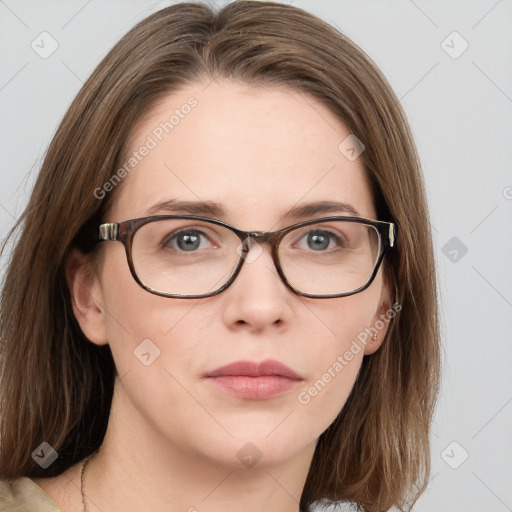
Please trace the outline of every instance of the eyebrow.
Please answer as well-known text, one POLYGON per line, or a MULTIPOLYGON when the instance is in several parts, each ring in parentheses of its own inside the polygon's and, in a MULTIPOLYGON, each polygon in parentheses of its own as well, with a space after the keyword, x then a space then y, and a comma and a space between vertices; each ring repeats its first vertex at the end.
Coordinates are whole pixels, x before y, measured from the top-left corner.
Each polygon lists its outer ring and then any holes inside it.
MULTIPOLYGON (((164 213, 189 214, 203 216, 209 216, 221 219, 227 217, 228 213, 226 209, 222 204, 212 201, 182 201, 175 199, 171 199, 157 203, 148 209, 148 214, 152 215, 164 213)), ((361 217, 360 213, 350 204, 334 201, 317 201, 294 206, 283 215, 283 218, 301 218, 310 217, 318 214, 339 213, 343 213, 357 217, 361 217)))

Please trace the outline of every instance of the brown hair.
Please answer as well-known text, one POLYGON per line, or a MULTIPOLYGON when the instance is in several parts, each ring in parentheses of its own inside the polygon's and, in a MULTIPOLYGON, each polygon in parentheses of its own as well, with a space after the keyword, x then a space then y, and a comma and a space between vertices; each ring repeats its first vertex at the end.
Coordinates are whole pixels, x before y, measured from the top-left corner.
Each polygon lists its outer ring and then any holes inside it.
POLYGON ((113 193, 99 201, 93 193, 116 173, 133 128, 150 108, 178 87, 218 76, 262 85, 285 84, 320 99, 367 146, 362 156, 375 197, 378 219, 395 222, 399 227, 397 246, 386 260, 385 275, 402 310, 392 322, 383 345, 375 354, 365 357, 358 379, 344 408, 319 440, 301 499, 301 507, 308 510, 312 503, 355 502, 362 511, 384 511, 394 505, 403 510, 409 509, 426 486, 430 468, 429 430, 438 389, 439 371, 439 342, 435 272, 429 220, 419 160, 406 118, 387 81, 365 53, 331 26, 299 8, 275 3, 236 1, 215 12, 205 4, 181 3, 152 14, 129 31, 104 58, 73 101, 49 147, 27 207, 18 223, 19 236, 8 266, 1 297, 0 326, 0 478, 57 475, 99 447, 106 431, 116 369, 108 346, 101 348, 87 341, 74 317, 64 275, 65 261, 83 227, 102 218, 112 200, 113 193), (59 458, 46 470, 40 469, 30 454, 43 440, 58 450, 59 458))

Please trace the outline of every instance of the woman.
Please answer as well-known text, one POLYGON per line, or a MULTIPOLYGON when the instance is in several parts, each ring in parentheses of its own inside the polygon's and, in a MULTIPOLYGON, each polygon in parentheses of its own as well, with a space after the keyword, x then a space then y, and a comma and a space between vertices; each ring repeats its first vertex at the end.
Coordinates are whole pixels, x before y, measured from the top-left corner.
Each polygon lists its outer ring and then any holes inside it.
POLYGON ((214 13, 207 5, 183 3, 158 11, 130 30, 99 65, 71 105, 50 146, 26 210, 19 224, 20 234, 6 273, 1 305, 0 500, 2 510, 91 511, 95 510, 282 511, 312 510, 315 504, 352 502, 365 511, 408 510, 425 488, 429 471, 429 429, 438 386, 439 358, 435 275, 427 207, 418 158, 404 114, 384 77, 361 50, 329 25, 299 9, 281 4, 237 1, 214 13))

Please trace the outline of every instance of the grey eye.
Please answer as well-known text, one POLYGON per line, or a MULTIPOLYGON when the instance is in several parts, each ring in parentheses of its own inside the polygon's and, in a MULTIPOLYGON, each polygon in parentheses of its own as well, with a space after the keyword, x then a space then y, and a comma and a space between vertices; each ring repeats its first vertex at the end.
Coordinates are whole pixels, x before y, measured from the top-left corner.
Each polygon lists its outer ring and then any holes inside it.
POLYGON ((169 239, 167 243, 169 245, 173 248, 176 248, 182 251, 190 252, 195 250, 201 247, 202 238, 206 239, 205 235, 201 231, 195 230, 183 230, 173 234, 169 239))
POLYGON ((308 247, 314 250, 323 250, 329 247, 330 239, 332 235, 324 232, 313 232, 308 235, 307 240, 308 247))

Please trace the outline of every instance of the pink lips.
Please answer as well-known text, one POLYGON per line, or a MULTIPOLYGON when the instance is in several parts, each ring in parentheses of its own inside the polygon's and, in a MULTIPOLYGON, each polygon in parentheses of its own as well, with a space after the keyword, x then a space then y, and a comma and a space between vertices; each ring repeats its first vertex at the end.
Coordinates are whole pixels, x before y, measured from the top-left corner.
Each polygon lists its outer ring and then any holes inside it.
POLYGON ((303 380, 299 375, 286 365, 274 360, 266 360, 259 363, 252 361, 238 361, 209 372, 205 376, 207 380, 214 385, 227 392, 240 398, 251 400, 263 400, 280 394, 293 388, 303 380))

